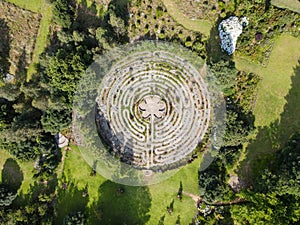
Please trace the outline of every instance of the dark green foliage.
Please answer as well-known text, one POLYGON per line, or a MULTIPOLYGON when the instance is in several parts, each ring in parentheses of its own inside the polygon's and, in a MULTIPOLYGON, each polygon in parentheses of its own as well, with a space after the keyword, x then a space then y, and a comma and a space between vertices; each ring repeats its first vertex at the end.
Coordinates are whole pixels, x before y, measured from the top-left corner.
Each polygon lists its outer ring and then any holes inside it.
POLYGON ((226 180, 225 182, 226 171, 225 167, 221 160, 217 157, 210 165, 210 166, 203 171, 199 171, 198 175, 199 189, 200 195, 204 200, 208 202, 212 202, 220 200, 224 197, 227 187, 226 180))
POLYGON ((46 73, 47 79, 53 89, 54 96, 60 97, 61 101, 70 106, 72 103, 73 94, 77 86, 79 80, 83 74, 85 70, 91 61, 91 56, 87 50, 82 47, 78 47, 75 52, 71 52, 64 49, 59 49, 54 57, 49 57, 48 65, 46 69, 46 73))
POLYGON ((241 107, 243 111, 248 112, 252 111, 255 104, 257 89, 259 83, 261 79, 257 74, 252 73, 248 73, 241 71, 240 71, 237 76, 235 85, 234 89, 234 93, 231 97, 234 102, 239 104, 241 107))
POLYGON ((73 212, 66 216, 66 218, 64 220, 64 225, 83 225, 87 224, 86 221, 86 219, 84 213, 80 211, 76 211, 78 212, 73 212))
POLYGON ((128 42, 127 29, 129 16, 128 7, 129 2, 126 0, 122 1, 112 0, 109 4, 107 12, 105 14, 104 19, 106 31, 106 36, 109 43, 114 45, 115 43, 122 44, 126 43, 128 42))
POLYGON ((51 136, 45 135, 43 138, 38 141, 39 145, 38 147, 39 149, 39 154, 35 172, 34 177, 38 177, 42 179, 42 178, 46 180, 54 174, 59 163, 60 163, 61 155, 59 150, 55 144, 54 143, 54 138, 51 134, 51 136))
POLYGON ((214 63, 213 62, 208 65, 210 75, 211 79, 215 79, 216 80, 216 84, 220 87, 221 91, 223 91, 224 95, 228 96, 232 94, 234 90, 233 87, 235 86, 238 73, 238 72, 235 68, 233 62, 221 60, 221 61, 214 63))
POLYGON ((27 204, 16 207, 11 207, 7 209, 0 208, 0 221, 3 224, 12 224, 16 225, 31 224, 53 224, 52 219, 53 221, 53 204, 55 200, 55 186, 57 185, 57 181, 54 177, 52 180, 49 180, 47 186, 38 182, 35 182, 33 186, 32 184, 26 195, 22 195, 18 198, 23 202, 27 204))
POLYGON ((71 122, 71 112, 70 114, 69 110, 51 110, 51 109, 45 113, 41 118, 41 123, 43 127, 43 128, 46 132, 50 132, 53 135, 62 130, 68 128, 71 122))
POLYGON ((249 140, 249 135, 255 132, 254 122, 254 118, 252 113, 245 113, 241 111, 238 107, 234 108, 229 108, 228 106, 227 110, 226 119, 226 130, 224 138, 224 142, 223 145, 226 146, 237 146, 241 145, 249 140))
POLYGON ((9 188, 1 184, 0 185, 0 205, 1 207, 6 206, 7 206, 11 205, 14 199, 16 198, 17 194, 18 193, 9 190, 9 188))
POLYGON ((270 192, 274 192, 278 195, 283 195, 287 194, 294 195, 300 198, 300 163, 300 133, 294 134, 289 141, 288 145, 281 150, 277 153, 275 161, 267 168, 261 172, 256 181, 255 190, 263 193, 270 192))
POLYGON ((298 197, 291 195, 278 196, 273 193, 264 194, 260 193, 254 193, 250 191, 245 191, 240 194, 240 196, 248 201, 248 203, 242 204, 238 204, 231 206, 231 214, 235 221, 239 224, 264 224, 268 225, 281 224, 295 224, 299 219, 300 214, 299 213, 300 202, 298 197))
POLYGON ((224 161, 224 163, 228 166, 233 166, 237 161, 239 158, 241 154, 242 145, 237 145, 239 146, 225 146, 221 147, 220 151, 220 155, 224 161))
POLYGON ((54 4, 53 13, 53 17, 54 21, 60 25, 64 28, 70 28, 74 20, 74 14, 75 14, 73 5, 71 0, 55 0, 54 4))

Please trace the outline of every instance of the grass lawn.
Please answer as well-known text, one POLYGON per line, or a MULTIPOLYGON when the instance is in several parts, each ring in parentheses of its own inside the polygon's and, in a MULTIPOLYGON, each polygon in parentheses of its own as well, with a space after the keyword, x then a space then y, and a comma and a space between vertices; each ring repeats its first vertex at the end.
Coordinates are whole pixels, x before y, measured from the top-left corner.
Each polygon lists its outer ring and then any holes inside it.
POLYGON ((300 92, 299 87, 300 79, 299 68, 296 73, 296 67, 299 66, 298 60, 300 59, 300 43, 299 39, 285 34, 280 36, 276 41, 275 45, 270 57, 269 64, 265 67, 260 66, 250 63, 243 59, 239 58, 235 58, 236 65, 238 69, 259 74, 263 78, 259 85, 256 104, 254 110, 255 120, 255 124, 258 128, 258 133, 255 138, 247 147, 240 165, 239 173, 246 179, 251 179, 257 171, 263 168, 264 162, 272 159, 274 152, 283 146, 287 140, 295 131, 300 130, 299 112, 300 92))
POLYGON ((198 180, 197 175, 200 159, 182 168, 177 174, 161 183, 145 187, 131 187, 117 184, 107 180, 98 174, 94 177, 90 177, 91 168, 83 159, 78 148, 73 146, 71 151, 68 151, 65 159, 64 170, 58 189, 59 198, 57 207, 56 224, 61 224, 65 216, 69 213, 75 210, 82 210, 86 209, 89 219, 89 224, 99 224, 99 220, 106 224, 117 224, 122 221, 127 222, 127 224, 158 224, 158 221, 165 215, 164 224, 174 224, 180 215, 180 224, 188 224, 191 220, 196 212, 195 203, 190 196, 184 196, 181 203, 177 198, 177 194, 181 180, 184 192, 198 195, 198 180), (166 209, 171 203, 174 199, 174 211, 173 215, 169 215, 166 209), (65 182, 69 184, 67 190, 62 190, 61 185, 65 182), (88 197, 82 197, 83 190, 88 190, 88 197), (120 187, 125 191, 121 194, 117 192, 120 187))
POLYGON ((259 85, 256 104, 254 109, 255 121, 255 126, 269 126, 273 122, 279 119, 282 112, 283 112, 286 101, 285 97, 288 93, 291 87, 292 82, 291 78, 294 73, 294 68, 297 64, 300 56, 300 42, 299 38, 296 38, 289 35, 281 35, 276 41, 276 43, 270 57, 269 63, 266 68, 239 58, 235 58, 236 67, 240 70, 243 70, 249 72, 254 72, 261 76, 262 80, 259 85))
POLYGON ((167 8, 168 12, 176 21, 187 29, 200 32, 206 35, 207 36, 209 36, 211 28, 212 28, 213 24, 212 24, 208 21, 204 20, 200 20, 196 19, 194 20, 187 17, 177 8, 176 3, 171 0, 163 0, 164 4, 167 8))
MULTIPOLYGON (((23 174, 23 181, 21 186, 19 190, 19 193, 27 193, 30 187, 30 185, 34 183, 33 176, 33 169, 34 163, 32 162, 21 162, 17 161, 17 163, 19 166, 23 174)), ((8 160, 14 159, 8 152, 4 150, 0 150, 0 180, 2 183, 2 179, 3 167, 7 161, 8 160)), ((13 165, 12 163, 9 164, 13 165)))
POLYGON ((158 184, 150 186, 149 187, 152 198, 151 210, 150 211, 151 216, 148 224, 158 224, 159 219, 165 215, 164 222, 165 225, 171 225, 176 224, 177 217, 180 216, 180 224, 189 224, 196 212, 195 202, 192 198, 184 195, 181 203, 177 198, 177 193, 180 185, 180 181, 182 181, 183 189, 184 193, 190 193, 195 195, 199 195, 198 182, 198 171, 200 162, 200 158, 191 164, 189 164, 181 169, 181 170, 172 177, 158 184), (174 198, 174 211, 172 215, 169 215, 166 209, 171 203, 174 198))

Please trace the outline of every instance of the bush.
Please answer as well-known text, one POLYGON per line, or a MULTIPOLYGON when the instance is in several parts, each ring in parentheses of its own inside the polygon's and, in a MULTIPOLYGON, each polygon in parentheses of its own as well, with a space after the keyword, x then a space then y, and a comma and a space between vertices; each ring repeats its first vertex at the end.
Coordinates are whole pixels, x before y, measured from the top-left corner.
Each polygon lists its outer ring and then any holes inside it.
POLYGON ((86 220, 85 215, 80 211, 76 211, 78 212, 73 212, 67 215, 65 219, 64 220, 64 225, 84 225, 86 224, 86 220))
POLYGON ((0 206, 7 206, 11 205, 15 198, 16 198, 17 194, 16 192, 12 192, 5 186, 1 184, 0 187, 0 206))

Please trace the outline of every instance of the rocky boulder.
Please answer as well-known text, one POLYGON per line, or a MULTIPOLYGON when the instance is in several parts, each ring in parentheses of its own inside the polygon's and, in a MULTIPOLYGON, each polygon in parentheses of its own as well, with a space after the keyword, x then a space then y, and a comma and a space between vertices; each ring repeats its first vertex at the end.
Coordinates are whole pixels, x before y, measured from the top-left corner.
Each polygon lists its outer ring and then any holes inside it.
POLYGON ((242 32, 244 27, 248 25, 248 22, 245 16, 240 19, 236 16, 232 16, 224 20, 220 23, 218 27, 220 39, 221 39, 221 48, 225 51, 226 51, 228 55, 232 55, 235 50, 237 39, 240 35, 242 32))

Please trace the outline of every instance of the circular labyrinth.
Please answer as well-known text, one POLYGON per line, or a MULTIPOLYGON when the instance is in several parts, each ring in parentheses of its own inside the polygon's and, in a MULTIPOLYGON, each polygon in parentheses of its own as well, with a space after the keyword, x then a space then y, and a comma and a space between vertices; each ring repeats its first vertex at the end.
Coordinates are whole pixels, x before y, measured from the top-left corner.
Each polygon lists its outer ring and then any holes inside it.
POLYGON ((98 131, 110 148, 111 152, 124 162, 138 168, 149 170, 175 163, 190 155, 203 138, 208 128, 210 120, 210 100, 207 86, 198 70, 186 60, 166 50, 136 52, 125 57, 113 65, 103 78, 99 87, 96 102, 96 120, 98 131))

